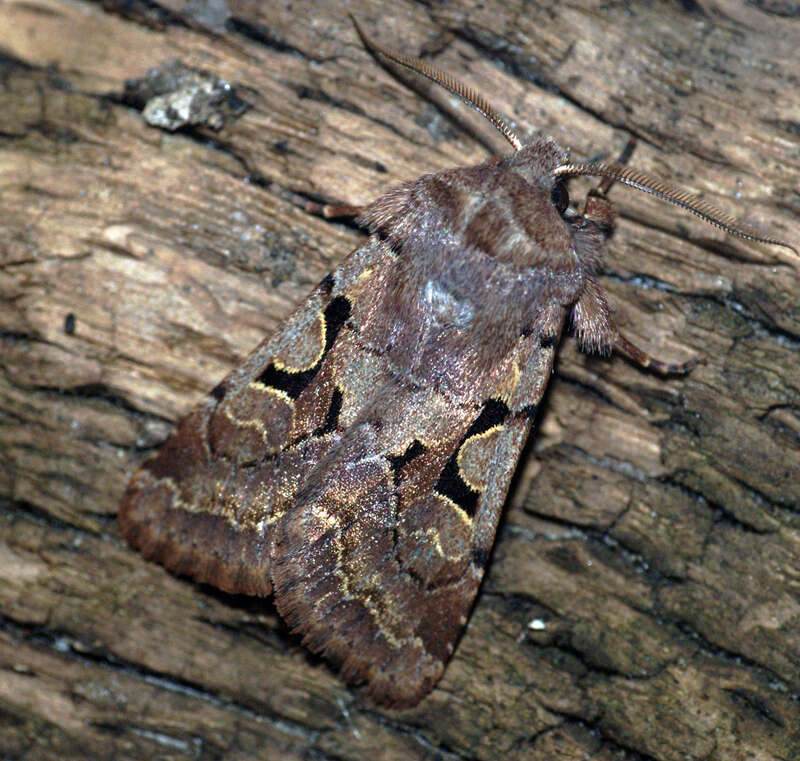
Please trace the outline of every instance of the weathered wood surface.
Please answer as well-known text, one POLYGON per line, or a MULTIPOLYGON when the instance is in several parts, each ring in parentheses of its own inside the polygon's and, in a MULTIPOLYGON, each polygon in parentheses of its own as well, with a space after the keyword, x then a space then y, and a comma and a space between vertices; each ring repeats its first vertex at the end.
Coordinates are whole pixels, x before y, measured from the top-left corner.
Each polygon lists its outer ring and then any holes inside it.
POLYGON ((138 460, 364 236, 354 229, 313 218, 286 201, 284 191, 349 203, 367 202, 400 179, 484 158, 487 149, 441 109, 379 68, 358 43, 345 12, 356 12, 375 36, 414 52, 430 48, 437 64, 472 84, 526 131, 549 132, 580 157, 617 153, 631 134, 639 138, 635 164, 703 194, 737 216, 797 243, 800 239, 800 91, 797 79, 800 21, 790 3, 434 3, 92 3, 28 0, 0 3, 0 364, 0 753, 4 758, 479 759, 797 759, 800 753, 800 278, 786 255, 742 244, 638 193, 614 190, 622 214, 604 277, 627 333, 664 359, 709 358, 689 376, 664 380, 618 360, 586 358, 566 338, 535 437, 522 464, 487 578, 465 635, 440 686, 419 707, 405 712, 377 711, 288 634, 269 601, 233 598, 170 576, 121 543, 114 518, 119 497, 138 460), (199 125, 172 134, 148 125, 124 84, 174 60, 230 82, 249 108, 217 129, 199 125))

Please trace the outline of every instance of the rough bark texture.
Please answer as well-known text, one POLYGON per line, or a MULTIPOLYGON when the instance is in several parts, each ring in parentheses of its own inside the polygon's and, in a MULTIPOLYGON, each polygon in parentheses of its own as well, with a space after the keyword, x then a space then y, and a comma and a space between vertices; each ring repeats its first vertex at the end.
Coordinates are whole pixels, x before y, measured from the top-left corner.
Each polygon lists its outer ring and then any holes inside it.
MULTIPOLYGON (((524 132, 551 133, 578 158, 616 154, 632 134, 640 139, 633 163, 712 199, 724 209, 796 244, 800 241, 800 93, 797 76, 800 22, 795 3, 436 3, 78 2, 31 0, 0 3, 0 500, 0 747, 4 758, 479 759, 797 759, 800 749, 800 280, 787 255, 739 243, 644 195, 614 189, 621 216, 603 277, 627 334, 662 358, 679 361, 700 353, 709 361, 686 377, 665 380, 617 359, 586 358, 566 338, 535 436, 519 469, 490 570, 465 634, 440 686, 414 710, 378 711, 290 637, 269 601, 231 597, 171 576, 121 543, 115 520, 118 499, 135 465, 364 235, 308 215, 286 199, 286 192, 348 203, 365 203, 393 184, 431 170, 481 161, 494 136, 479 141, 449 116, 450 98, 414 93, 376 64, 359 45, 346 13, 354 12, 380 41, 421 52, 489 97, 524 132), (147 87, 125 84, 175 60, 206 78, 227 80, 237 94, 173 133, 144 122, 147 87)), ((455 119, 476 124, 461 108, 455 119)))

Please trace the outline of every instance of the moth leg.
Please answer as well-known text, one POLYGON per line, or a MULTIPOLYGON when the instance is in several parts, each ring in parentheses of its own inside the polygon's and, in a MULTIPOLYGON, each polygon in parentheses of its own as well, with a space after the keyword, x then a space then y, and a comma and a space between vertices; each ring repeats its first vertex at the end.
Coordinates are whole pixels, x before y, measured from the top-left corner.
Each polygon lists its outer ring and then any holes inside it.
MULTIPOLYGON (((687 373, 699 364, 705 363, 705 357, 696 357, 683 363, 668 363, 654 357, 634 344, 619 332, 610 314, 604 294, 594 279, 590 278, 580 299, 573 309, 572 318, 581 349, 607 354, 612 350, 624 355, 644 369, 650 369, 662 375, 687 373)), ((583 216, 610 233, 615 220, 615 208, 605 197, 616 180, 606 176, 588 193, 583 216)), ((616 162, 619 166, 627 164, 636 145, 635 139, 629 139, 616 162)))
POLYGON ((337 218, 350 217, 354 218, 361 214, 366 207, 341 204, 332 204, 322 203, 305 198, 301 195, 285 189, 280 189, 279 195, 291 203, 301 208, 309 213, 326 219, 337 218))
MULTIPOLYGON (((596 186, 589 191, 584 207, 583 216, 588 220, 600 226, 607 236, 612 232, 616 216, 615 206, 606 198, 608 192, 616 180, 610 177, 604 177, 596 186)), ((636 145, 636 140, 630 139, 618 158, 616 163, 622 165, 627 163, 636 145)))
POLYGON ((310 213, 327 219, 349 217, 354 218, 360 215, 366 207, 360 206, 329 204, 324 204, 309 200, 306 200, 303 204, 304 210, 310 213))
POLYGON ((605 354, 615 351, 624 355, 644 369, 649 368, 662 375, 687 373, 697 365, 705 362, 705 358, 697 357, 682 363, 670 363, 657 359, 638 347, 620 333, 610 312, 605 295, 594 278, 588 277, 583 292, 571 311, 572 324, 580 347, 583 351, 605 354))
POLYGON ((695 357, 683 363, 668 363, 654 357, 634 344, 622 335, 618 333, 614 344, 614 349, 645 369, 649 368, 662 375, 679 374, 686 374, 699 364, 706 364, 706 357, 695 357))
MULTIPOLYGON (((589 191, 589 195, 594 196, 605 197, 616 180, 611 177, 603 177, 596 187, 589 191)), ((616 163, 623 166, 627 164, 636 146, 636 140, 631 137, 628 141, 616 161, 616 163)))
POLYGON ((573 307, 571 313, 571 323, 580 348, 583 352, 610 355, 614 349, 617 338, 619 334, 605 295, 595 278, 588 276, 586 280, 582 294, 573 307))

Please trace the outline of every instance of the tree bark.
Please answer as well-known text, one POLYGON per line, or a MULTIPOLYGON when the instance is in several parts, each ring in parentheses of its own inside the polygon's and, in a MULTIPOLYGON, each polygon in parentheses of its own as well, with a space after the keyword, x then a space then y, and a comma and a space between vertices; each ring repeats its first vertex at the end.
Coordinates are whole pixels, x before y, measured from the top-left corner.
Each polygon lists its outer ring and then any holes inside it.
POLYGON ((578 159, 616 156, 631 136, 639 139, 632 164, 687 188, 773 235, 800 245, 800 93, 797 86, 800 16, 793 3, 503 3, 319 2, 138 3, 33 0, 1 4, 0 231, 0 742, 4 758, 472 759, 797 759, 800 755, 800 292, 797 261, 781 249, 742 243, 645 194, 614 188, 620 219, 602 273, 621 327, 636 342, 667 361, 708 358, 687 376, 661 378, 618 358, 586 357, 566 336, 534 435, 521 460, 490 567, 470 622, 440 685, 416 709, 378 710, 291 636, 269 600, 234 597, 177 578, 141 558, 120 539, 114 516, 128 477, 182 416, 300 302, 312 286, 366 238, 359 230, 307 214, 293 199, 300 197, 351 204, 367 203, 397 182, 448 167, 472 164, 505 147, 466 111, 423 84, 412 89, 377 64, 359 44, 347 12, 383 43, 430 59, 489 98, 523 135, 551 134, 578 159), (182 119, 179 101, 152 100, 161 90, 199 85, 213 94, 182 119))

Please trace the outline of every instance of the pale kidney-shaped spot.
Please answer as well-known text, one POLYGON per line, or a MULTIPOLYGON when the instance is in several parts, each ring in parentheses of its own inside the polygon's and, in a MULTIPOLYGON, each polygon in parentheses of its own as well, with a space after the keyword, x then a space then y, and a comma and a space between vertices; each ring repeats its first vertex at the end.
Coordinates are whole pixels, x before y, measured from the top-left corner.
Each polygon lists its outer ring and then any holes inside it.
POLYGON ((481 492, 485 489, 487 482, 487 475, 491 470, 494 459, 494 453, 498 436, 503 426, 495 426, 484 432, 467 439, 463 444, 458 455, 458 463, 460 475, 467 485, 476 491, 481 492))
POLYGON ((325 346, 326 329, 324 315, 320 312, 301 329, 290 333, 294 340, 284 341, 272 361, 276 369, 294 373, 306 371, 316 366, 322 356, 325 346))

